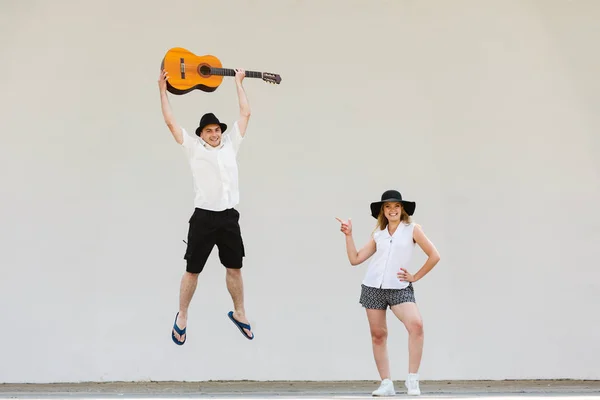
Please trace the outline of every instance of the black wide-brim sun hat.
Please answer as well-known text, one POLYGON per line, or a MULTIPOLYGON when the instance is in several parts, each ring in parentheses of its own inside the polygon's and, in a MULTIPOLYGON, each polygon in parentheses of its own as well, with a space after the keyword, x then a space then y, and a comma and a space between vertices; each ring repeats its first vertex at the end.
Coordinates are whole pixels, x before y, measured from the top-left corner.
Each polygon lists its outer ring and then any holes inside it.
POLYGON ((195 131, 196 135, 200 136, 201 133, 204 128, 205 127, 212 124, 216 124, 220 126, 221 127, 221 131, 223 134, 226 130, 228 126, 224 123, 221 123, 217 117, 212 113, 208 113, 203 115, 200 121, 199 126, 195 131))
POLYGON ((372 216, 377 219, 380 213, 382 205, 387 202, 397 202, 401 203, 404 209, 409 216, 413 215, 416 207, 416 203, 412 201, 403 200, 401 195, 398 191, 394 190, 386 190, 382 195, 380 201, 371 203, 370 207, 372 216))

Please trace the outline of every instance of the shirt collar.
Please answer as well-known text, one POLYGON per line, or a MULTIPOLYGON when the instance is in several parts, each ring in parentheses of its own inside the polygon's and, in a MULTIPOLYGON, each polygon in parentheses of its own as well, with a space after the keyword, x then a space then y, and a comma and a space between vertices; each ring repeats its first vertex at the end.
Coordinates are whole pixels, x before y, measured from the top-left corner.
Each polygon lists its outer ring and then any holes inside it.
POLYGON ((388 228, 389 227, 384 228, 382 231, 385 236, 383 237, 386 238, 391 238, 399 232, 399 230, 403 230, 407 225, 406 223, 402 222, 401 222, 394 232, 394 235, 390 235, 388 228))

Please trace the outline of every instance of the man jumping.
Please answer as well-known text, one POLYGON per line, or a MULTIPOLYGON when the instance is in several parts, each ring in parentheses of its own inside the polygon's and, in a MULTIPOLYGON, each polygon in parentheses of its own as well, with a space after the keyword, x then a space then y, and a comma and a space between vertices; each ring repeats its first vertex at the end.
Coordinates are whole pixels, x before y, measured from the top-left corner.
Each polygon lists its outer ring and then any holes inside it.
POLYGON ((212 113, 204 113, 194 135, 188 134, 186 130, 177 124, 172 114, 167 95, 168 73, 162 70, 158 80, 162 112, 165 122, 177 143, 183 147, 191 168, 195 194, 194 203, 195 209, 189 221, 186 251, 184 257, 186 261, 186 270, 183 275, 180 287, 179 311, 176 316, 172 332, 172 340, 179 345, 183 345, 187 338, 186 330, 189 306, 197 285, 198 277, 215 245, 218 249, 220 262, 226 269, 226 284, 234 305, 234 311, 229 311, 228 316, 246 338, 252 340, 254 336, 245 314, 244 304, 243 281, 241 271, 243 258, 245 254, 239 223, 240 214, 234 207, 239 203, 239 196, 237 153, 245 135, 250 116, 250 108, 242 83, 246 73, 243 69, 236 69, 235 79, 240 111, 240 117, 226 134, 227 125, 223 123, 212 113))

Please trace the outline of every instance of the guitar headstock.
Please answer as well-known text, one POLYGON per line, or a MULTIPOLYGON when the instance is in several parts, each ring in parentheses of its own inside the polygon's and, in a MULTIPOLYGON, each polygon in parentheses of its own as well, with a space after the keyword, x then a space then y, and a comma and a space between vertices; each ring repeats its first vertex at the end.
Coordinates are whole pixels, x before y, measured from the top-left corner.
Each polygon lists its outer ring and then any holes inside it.
POLYGON ((263 73, 262 76, 262 78, 265 82, 273 84, 280 84, 281 80, 281 79, 280 75, 271 73, 263 73))

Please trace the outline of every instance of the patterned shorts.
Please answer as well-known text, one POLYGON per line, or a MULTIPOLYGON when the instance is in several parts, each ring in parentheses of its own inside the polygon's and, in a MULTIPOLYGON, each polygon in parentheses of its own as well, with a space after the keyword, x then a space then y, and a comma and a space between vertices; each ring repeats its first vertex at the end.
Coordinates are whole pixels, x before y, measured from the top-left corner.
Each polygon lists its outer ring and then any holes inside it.
POLYGON ((385 289, 377 288, 361 285, 361 290, 360 303, 364 307, 370 309, 386 309, 389 307, 406 302, 411 302, 416 303, 412 283, 409 283, 409 286, 403 289, 385 289))

